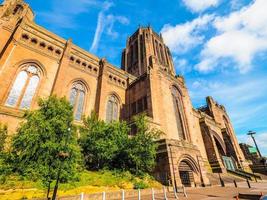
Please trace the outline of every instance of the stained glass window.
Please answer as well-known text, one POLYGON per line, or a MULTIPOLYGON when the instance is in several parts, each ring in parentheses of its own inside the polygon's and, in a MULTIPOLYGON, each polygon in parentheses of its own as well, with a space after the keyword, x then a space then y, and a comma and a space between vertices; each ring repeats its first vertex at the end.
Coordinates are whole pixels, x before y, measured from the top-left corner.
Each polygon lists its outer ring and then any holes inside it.
POLYGON ((70 98, 70 102, 73 107, 75 104, 75 102, 77 94, 77 90, 74 88, 71 89, 70 98))
POLYGON ((20 108, 24 108, 28 109, 29 108, 33 97, 36 89, 38 85, 39 81, 39 77, 35 75, 31 77, 29 83, 22 100, 21 103, 20 108))
POLYGON ((118 99, 113 95, 111 96, 110 96, 107 103, 106 114, 106 120, 107 122, 111 122, 115 120, 118 120, 119 116, 119 106, 118 99))
POLYGON ((75 120, 79 120, 78 121, 82 119, 84 103, 85 99, 85 89, 84 85, 78 82, 79 83, 75 83, 72 88, 70 94, 70 102, 73 107, 74 115, 75 120))
POLYGON ((34 96, 39 83, 40 78, 39 77, 39 69, 33 65, 28 65, 30 66, 27 66, 18 74, 16 79, 13 84, 12 88, 6 101, 6 105, 9 106, 14 107, 18 107, 23 109, 27 109, 30 108, 31 103, 34 96))
POLYGON ((27 72, 23 71, 19 73, 14 83, 7 100, 6 103, 6 105, 14 107, 17 103, 19 98, 26 83, 28 77, 27 72))

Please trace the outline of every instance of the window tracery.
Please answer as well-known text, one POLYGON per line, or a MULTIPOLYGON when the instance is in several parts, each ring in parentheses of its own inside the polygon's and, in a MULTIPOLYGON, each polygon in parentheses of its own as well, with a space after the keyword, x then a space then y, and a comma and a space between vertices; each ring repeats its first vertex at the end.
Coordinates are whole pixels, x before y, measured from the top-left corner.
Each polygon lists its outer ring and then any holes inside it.
POLYGON ((22 69, 18 74, 14 82, 10 91, 7 99, 5 105, 12 107, 17 107, 23 109, 29 109, 33 98, 35 94, 40 81, 40 70, 34 65, 31 64, 22 69))

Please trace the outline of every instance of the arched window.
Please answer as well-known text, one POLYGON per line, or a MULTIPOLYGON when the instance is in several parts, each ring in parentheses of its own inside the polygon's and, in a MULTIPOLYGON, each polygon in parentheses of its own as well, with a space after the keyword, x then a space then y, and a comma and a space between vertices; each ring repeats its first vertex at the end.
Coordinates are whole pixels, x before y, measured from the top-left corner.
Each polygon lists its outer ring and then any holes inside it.
POLYGON ((185 125, 183 113, 183 105, 181 101, 181 95, 179 91, 178 91, 176 87, 172 87, 172 92, 173 104, 175 113, 177 128, 179 137, 181 140, 185 140, 186 139, 185 130, 185 125))
POLYGON ((229 122, 225 116, 223 116, 223 118, 225 126, 227 133, 227 134, 232 135, 231 129, 229 123, 229 122))
POLYGON ((118 112, 119 106, 119 102, 117 98, 115 98, 117 97, 113 95, 111 96, 110 96, 107 103, 106 114, 106 120, 107 122, 111 122, 115 120, 118 120, 119 116, 119 110, 118 112))
POLYGON ((74 83, 71 89, 70 96, 70 102, 73 107, 74 117, 75 120, 81 120, 83 112, 85 98, 85 94, 86 92, 85 88, 83 84, 79 82, 75 82, 77 83, 74 83))
POLYGON ((34 95, 38 86, 40 79, 40 71, 36 66, 32 65, 26 65, 28 66, 24 67, 22 71, 20 71, 15 80, 11 89, 8 97, 6 101, 5 105, 13 107, 18 107, 24 109, 29 109, 34 95))
POLYGON ((164 54, 162 45, 160 43, 160 51, 161 57, 161 61, 163 64, 167 64, 165 62, 165 55, 164 54))
POLYGON ((18 6, 17 4, 13 11, 13 15, 16 15, 17 13, 20 14, 23 10, 23 6, 18 4, 18 6))

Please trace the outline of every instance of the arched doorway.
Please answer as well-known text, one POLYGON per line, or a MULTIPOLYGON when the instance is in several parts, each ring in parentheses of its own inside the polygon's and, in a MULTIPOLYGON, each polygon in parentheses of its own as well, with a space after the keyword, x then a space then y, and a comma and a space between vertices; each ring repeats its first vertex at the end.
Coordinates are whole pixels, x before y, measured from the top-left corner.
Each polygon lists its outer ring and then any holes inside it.
POLYGON ((197 183, 199 183, 201 182, 200 178, 199 173, 200 172, 198 166, 196 162, 192 157, 188 155, 184 155, 180 161, 178 167, 181 184, 187 187, 189 187, 193 186, 197 183))
POLYGON ((181 161, 179 167, 179 173, 181 181, 182 184, 187 187, 190 187, 192 183, 194 183, 193 169, 192 168, 188 163, 189 162, 183 161, 181 161))

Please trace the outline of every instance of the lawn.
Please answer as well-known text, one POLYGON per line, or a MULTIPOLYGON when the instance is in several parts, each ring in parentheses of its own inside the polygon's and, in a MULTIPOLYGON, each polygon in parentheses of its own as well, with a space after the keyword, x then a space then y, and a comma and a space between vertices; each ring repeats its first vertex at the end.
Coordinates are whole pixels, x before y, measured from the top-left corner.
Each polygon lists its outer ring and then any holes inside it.
MULTIPOLYGON (((59 189, 59 196, 72 195, 77 195, 83 192, 88 194, 106 191, 114 191, 122 189, 145 188, 152 188, 150 187, 159 188, 162 186, 151 177, 147 175, 141 178, 133 175, 128 172, 124 172, 110 171, 105 170, 103 171, 94 172, 90 171, 86 171, 82 172, 79 181, 64 184, 60 184, 59 189)), ((34 182, 27 180, 23 180, 17 176, 11 176, 7 178, 6 182, 0 185, 0 200, 18 200, 23 198, 28 199, 35 197, 46 197, 46 189, 42 186, 41 182, 34 182)))

